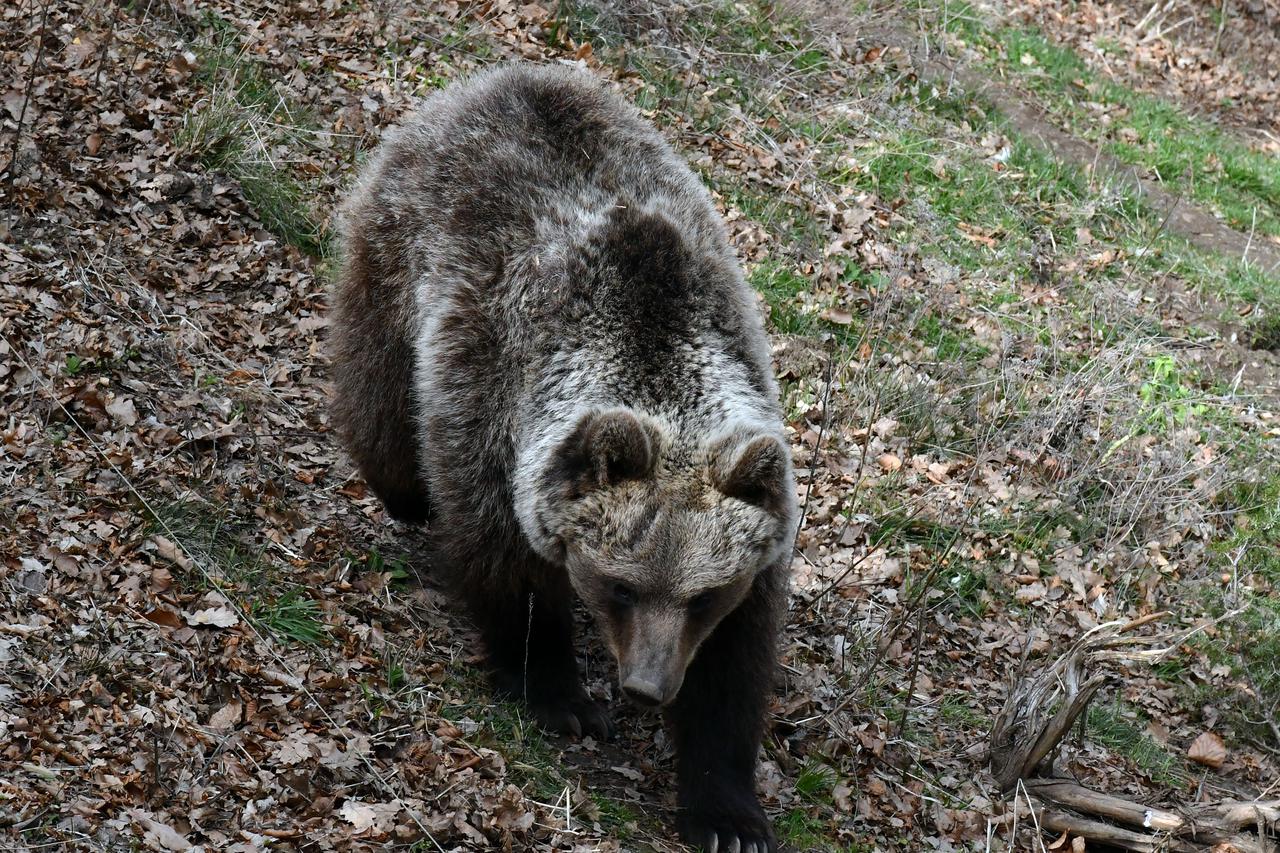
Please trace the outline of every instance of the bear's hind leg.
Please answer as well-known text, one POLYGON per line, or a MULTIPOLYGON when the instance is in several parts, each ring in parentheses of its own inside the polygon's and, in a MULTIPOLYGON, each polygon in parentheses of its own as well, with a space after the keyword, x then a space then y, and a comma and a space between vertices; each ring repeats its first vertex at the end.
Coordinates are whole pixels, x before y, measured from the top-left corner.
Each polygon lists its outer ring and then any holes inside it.
POLYGON ((417 523, 426 520, 428 508, 427 493, 420 470, 421 427, 415 414, 413 326, 410 287, 396 277, 404 273, 386 267, 358 231, 349 241, 334 305, 333 373, 335 396, 331 418, 361 473, 391 515, 398 520, 417 523))
POLYGON ((496 691, 505 698, 523 702, 541 727, 556 733, 610 739, 614 729, 605 707, 588 696, 580 680, 573 644, 572 592, 563 572, 542 563, 520 583, 511 583, 508 589, 494 590, 495 584, 477 584, 464 593, 471 614, 484 639, 492 681, 496 691), (533 583, 528 578, 538 578, 542 583, 533 583))

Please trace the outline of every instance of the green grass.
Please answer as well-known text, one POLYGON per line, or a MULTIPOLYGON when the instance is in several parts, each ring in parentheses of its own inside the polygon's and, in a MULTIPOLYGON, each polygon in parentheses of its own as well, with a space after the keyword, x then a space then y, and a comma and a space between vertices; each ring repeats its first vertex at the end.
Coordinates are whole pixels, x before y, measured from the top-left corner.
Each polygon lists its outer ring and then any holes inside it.
POLYGON ((922 547, 930 551, 942 551, 960 534, 954 527, 933 520, 919 513, 912 513, 900 506, 894 506, 876 518, 876 525, 869 542, 870 547, 874 548, 913 545, 922 547))
POLYGON ((626 841, 634 836, 641 824, 645 822, 645 818, 626 803, 592 791, 590 795, 595 810, 598 814, 594 819, 611 837, 620 841, 626 841))
POLYGON ((292 587, 280 594, 266 599, 255 599, 249 611, 249 617, 278 638, 306 645, 317 645, 325 640, 327 634, 317 603, 306 595, 300 587, 292 587))
POLYGON ((785 844, 791 849, 810 851, 832 849, 826 838, 826 826, 823 821, 810 815, 806 809, 796 807, 777 820, 777 828, 785 844))
POLYGON ((974 564, 962 562, 959 565, 947 571, 944 577, 949 593, 949 601, 954 601, 958 607, 972 616, 981 617, 987 612, 990 602, 988 574, 974 564))
POLYGON ((749 274, 749 282, 764 298, 770 309, 770 325, 776 333, 799 335, 812 333, 817 323, 813 316, 804 312, 800 298, 809 291, 811 282, 797 273, 788 265, 778 261, 765 261, 756 265, 749 274))
POLYGON ((211 505, 195 499, 181 500, 156 500, 150 501, 144 535, 163 536, 181 547, 197 566, 187 570, 175 566, 174 571, 188 588, 213 590, 233 601, 255 626, 282 641, 307 645, 320 645, 328 638, 319 605, 299 586, 287 583, 276 566, 267 559, 263 550, 249 542, 251 531, 236 520, 228 507, 211 505))
POLYGON ((239 183, 245 200, 265 229, 311 256, 323 257, 329 254, 328 237, 311 208, 313 192, 294 172, 290 159, 305 146, 305 133, 312 121, 283 95, 260 66, 242 53, 235 31, 214 15, 206 22, 206 38, 198 47, 199 66, 195 76, 206 93, 185 112, 174 142, 178 150, 212 171, 225 175, 239 183))
MULTIPOLYGON (((479 669, 454 664, 443 688, 448 700, 439 710, 442 717, 456 724, 467 718, 481 723, 481 728, 467 738, 473 743, 496 750, 504 756, 513 781, 541 803, 553 803, 562 797, 566 789, 577 787, 564 771, 557 749, 543 730, 525 715, 523 707, 515 703, 493 700, 487 679, 479 669)), ((640 814, 627 804, 612 798, 598 790, 589 791, 591 802, 587 809, 591 819, 614 838, 624 840, 634 835, 640 827, 652 828, 648 817, 640 814)))
POLYGON ((982 53, 993 66, 1011 75, 1037 95, 1049 110, 1076 133, 1096 143, 1122 161, 1147 169, 1155 178, 1220 213, 1235 229, 1273 235, 1280 234, 1280 159, 1252 149, 1215 124, 1182 111, 1174 105, 1097 75, 1072 50, 1053 44, 1035 29, 983 26, 977 13, 964 2, 948 4, 952 14, 942 23, 982 53), (1100 120, 1099 111, 1115 120, 1100 120))
MULTIPOLYGON (((1233 535, 1217 545, 1222 571, 1242 582, 1237 597, 1234 582, 1223 588, 1220 608, 1242 611, 1210 642, 1221 646, 1214 658, 1230 665, 1237 684, 1242 682, 1249 688, 1231 702, 1237 723, 1276 748, 1275 733, 1263 722, 1280 714, 1280 477, 1272 473, 1268 479, 1240 486, 1230 500, 1239 510, 1233 535)), ((1268 458, 1262 451, 1258 453, 1264 461, 1268 458)))
POLYGON ((827 765, 814 761, 809 761, 802 768, 797 777, 794 787, 796 795, 805 801, 814 804, 826 804, 830 802, 830 797, 837 780, 835 772, 827 765))
POLYGON ((453 664, 444 688, 450 700, 440 708, 441 717, 456 724, 467 718, 482 722, 482 727, 469 737, 479 745, 498 750, 518 773, 518 783, 543 802, 552 802, 564 791, 565 781, 561 773, 557 755, 542 729, 531 719, 525 716, 523 708, 518 704, 493 700, 485 674, 478 669, 453 664))
POLYGON ((830 839, 830 828, 842 822, 838 817, 827 820, 810 814, 805 808, 794 808, 782 816, 777 821, 777 829, 781 840, 788 850, 807 853, 871 853, 882 849, 874 844, 857 842, 847 844, 833 843, 830 839))
POLYGON ((1087 711, 1086 736, 1129 760, 1139 769, 1155 780, 1174 787, 1181 787, 1185 781, 1186 775, 1181 760, 1166 750, 1147 734, 1141 717, 1136 711, 1120 703, 1091 705, 1087 711))
POLYGON ((1275 312, 1265 315, 1249 324, 1248 333, 1248 345, 1255 349, 1275 351, 1280 352, 1280 312, 1275 312))
MULTIPOLYGON (((1117 248, 1112 261, 1088 272, 1092 278, 1120 283, 1130 280, 1164 283, 1174 279, 1195 290, 1229 299, 1228 312, 1244 307, 1259 309, 1264 318, 1280 315, 1280 279, 1244 262, 1196 249, 1185 240, 1162 229, 1162 220, 1132 195, 1086 182, 1085 176, 1027 141, 992 107, 957 93, 943 100, 918 87, 901 89, 897 101, 913 107, 934 104, 935 110, 915 109, 909 122, 877 134, 874 142, 857 150, 854 166, 845 165, 831 174, 833 182, 876 194, 885 202, 902 205, 909 222, 899 227, 900 239, 922 242, 925 251, 972 275, 979 274, 996 284, 1034 279, 1037 272, 1029 261, 1049 245, 1053 259, 1117 248), (1007 148, 997 152, 979 150, 973 143, 975 135, 1008 139, 1007 148), (1083 246, 1082 234, 1093 242, 1083 246)), ((995 307, 1008 293, 997 286, 987 291, 987 303, 995 307)))
POLYGON ((964 697, 953 694, 946 694, 939 707, 939 716, 947 723, 975 730, 985 730, 990 728, 992 720, 983 712, 976 710, 966 703, 964 697))
POLYGON ((247 530, 235 522, 228 508, 209 504, 196 499, 162 499, 153 501, 145 513, 149 520, 145 530, 146 535, 162 535, 186 549, 210 575, 216 588, 262 588, 268 585, 274 572, 272 567, 265 559, 261 549, 247 543, 247 530))
POLYGON ((949 362, 980 359, 990 352, 986 347, 972 343, 970 335, 958 333, 947 327, 945 321, 934 314, 930 313, 922 317, 917 328, 918 339, 934 350, 938 360, 949 362))

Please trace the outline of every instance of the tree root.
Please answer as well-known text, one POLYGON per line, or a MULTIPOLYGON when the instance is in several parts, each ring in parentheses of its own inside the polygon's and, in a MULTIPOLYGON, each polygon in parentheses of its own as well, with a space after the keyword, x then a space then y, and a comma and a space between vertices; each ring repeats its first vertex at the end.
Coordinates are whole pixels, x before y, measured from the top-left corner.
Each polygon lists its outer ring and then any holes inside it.
POLYGON ((1154 647, 1166 638, 1143 638, 1130 635, 1131 630, 1166 614, 1157 614, 1134 622, 1104 624, 1088 632, 1050 666, 1034 674, 1026 673, 1026 658, 992 729, 988 757, 991 770, 1003 793, 1025 795, 1042 830, 1079 837, 1089 842, 1142 853, 1195 853, 1280 853, 1280 800, 1243 802, 1232 800, 1157 808, 1089 789, 1054 773, 1054 760, 1065 737, 1099 689, 1114 678, 1102 666, 1110 662, 1144 660, 1153 663, 1173 646, 1154 647))

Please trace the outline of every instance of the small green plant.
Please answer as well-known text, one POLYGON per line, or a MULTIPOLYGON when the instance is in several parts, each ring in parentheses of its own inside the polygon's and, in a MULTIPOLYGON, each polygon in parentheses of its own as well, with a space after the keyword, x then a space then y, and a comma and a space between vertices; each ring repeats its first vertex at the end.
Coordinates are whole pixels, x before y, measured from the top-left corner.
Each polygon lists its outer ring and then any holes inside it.
POLYGON ((63 370, 68 376, 76 376, 86 367, 86 361, 74 354, 68 354, 66 357, 63 370))
POLYGON ((942 698, 939 708, 939 714, 943 720, 954 725, 958 725, 974 729, 982 729, 990 726, 991 720, 984 714, 971 708, 965 701, 965 696, 950 693, 942 698))
POLYGON ((389 660, 386 669, 386 679, 387 689, 393 693, 400 692, 407 684, 407 675, 405 670, 402 665, 393 661, 389 660))
POLYGON ((624 842, 634 836, 642 820, 641 816, 627 804, 597 792, 590 792, 590 796, 595 809, 599 812, 598 823, 613 837, 624 842))
POLYGON ((789 848, 808 851, 829 849, 824 838, 824 825, 822 821, 809 815, 804 808, 795 808, 784 815, 777 821, 779 831, 789 848))
POLYGON ((1254 349, 1276 351, 1280 351, 1280 312, 1273 312, 1252 323, 1249 328, 1249 345, 1254 349))
POLYGON ((1208 410, 1204 404, 1195 402, 1194 391, 1187 385, 1177 362, 1171 355, 1161 354, 1151 358, 1148 363, 1148 379, 1139 387, 1139 396, 1149 409, 1146 419, 1148 424, 1158 426, 1171 424, 1183 426, 1194 416, 1201 416, 1208 410))
POLYGON ((255 601, 250 611, 251 618, 275 634, 291 641, 309 645, 317 645, 326 638, 326 628, 320 617, 320 612, 317 603, 305 595, 301 588, 295 587, 267 602, 255 601))
POLYGON ((386 573, 393 584, 400 586, 408 583, 412 578, 404 558, 397 558, 389 561, 375 548, 370 550, 365 563, 365 570, 372 573, 386 573))
POLYGON ((817 761, 809 760, 802 768, 796 780, 795 787, 796 794, 802 799, 810 803, 829 803, 831 793, 837 781, 836 772, 830 767, 817 761))
POLYGON ((990 602, 987 592, 988 581, 986 574, 972 564, 965 562, 946 574, 946 581, 951 595, 960 608, 972 615, 980 617, 986 613, 990 602))

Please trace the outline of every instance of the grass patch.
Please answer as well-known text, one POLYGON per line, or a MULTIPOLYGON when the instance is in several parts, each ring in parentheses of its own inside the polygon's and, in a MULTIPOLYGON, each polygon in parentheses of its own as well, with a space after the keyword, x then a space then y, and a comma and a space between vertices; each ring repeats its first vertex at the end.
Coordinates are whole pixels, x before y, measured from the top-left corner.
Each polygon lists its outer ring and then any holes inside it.
POLYGON ((306 595, 300 587, 294 587, 267 600, 255 600, 249 611, 250 618, 277 637, 306 645, 319 645, 326 637, 326 630, 317 603, 306 595))
POLYGON ((975 10, 963 2, 954 4, 942 25, 980 51, 992 65, 1015 77, 1040 98, 1046 107, 1075 133, 1094 142, 1124 162, 1144 168, 1158 180, 1220 213, 1233 228, 1273 235, 1280 234, 1280 159, 1255 151, 1214 124, 1194 116, 1161 99, 1141 93, 1096 74, 1072 50, 1053 44, 1035 29, 984 26, 975 10))
POLYGON ((985 730, 990 728, 992 720, 986 714, 971 707, 965 702, 963 697, 947 693, 943 698, 939 707, 939 714, 942 720, 950 724, 974 730, 985 730))
POLYGON ((781 334, 801 335, 813 332, 816 324, 813 316, 803 312, 800 298, 809 291, 810 281, 797 273, 787 265, 777 261, 766 261, 754 266, 749 275, 749 282, 764 298, 770 309, 769 320, 774 331, 781 334))
MULTIPOLYGON (((481 723, 468 737, 473 743, 499 751, 506 760, 513 781, 541 803, 556 803, 564 798, 566 790, 585 790, 586 784, 577 784, 564 773, 558 751, 541 728, 525 715, 523 707, 516 703, 492 701, 488 681, 484 673, 477 668, 453 665, 443 688, 449 700, 440 708, 440 715, 464 730, 473 722, 481 723)), ((587 792, 590 803, 574 802, 574 814, 582 814, 612 836, 624 841, 649 822, 627 804, 594 790, 587 792)))
POLYGON ((320 607, 301 586, 284 584, 277 568, 267 560, 262 549, 249 543, 250 530, 236 522, 227 508, 214 506, 192 499, 152 501, 145 513, 149 521, 144 530, 144 536, 160 536, 174 543, 199 566, 184 570, 184 580, 190 587, 218 592, 236 605, 258 629, 282 641, 312 646, 321 644, 328 638, 320 607))
POLYGON ((590 797, 597 815, 593 818, 610 836, 620 841, 626 841, 635 835, 644 818, 629 805, 596 792, 591 792, 590 797))
MULTIPOLYGON (((226 508, 210 505, 194 499, 152 501, 145 514, 149 522, 144 531, 146 536, 162 535, 178 545, 204 568, 216 588, 222 591, 240 586, 261 588, 268 585, 274 572, 260 548, 247 544, 246 531, 234 522, 226 508)), ((202 572, 199 576, 203 586, 205 577, 202 572)))
POLYGON ((239 183, 243 196, 264 228, 309 255, 323 257, 329 254, 329 239, 310 207, 313 191, 293 172, 292 163, 303 144, 309 121, 269 80, 260 66, 242 55, 234 31, 210 17, 211 36, 198 50, 200 65, 195 77, 204 85, 206 94, 186 111, 174 142, 178 150, 212 171, 223 174, 239 183))
POLYGON ((1090 705, 1086 721, 1088 737, 1129 760, 1138 768, 1155 780, 1174 787, 1181 787, 1186 779, 1180 760, 1166 750, 1147 734, 1138 713, 1120 703, 1090 705))
POLYGON ((826 825, 821 819, 811 816, 804 808, 794 808, 777 820, 777 827, 784 842, 791 850, 832 850, 826 839, 826 825))
POLYGON ((440 710, 441 716, 465 730, 469 720, 483 723, 469 738, 478 744, 501 752, 513 769, 517 771, 519 784, 543 802, 552 802, 563 793, 566 782, 561 774, 558 757, 541 728, 533 721, 525 717, 522 707, 516 703, 492 701, 487 678, 479 669, 454 664, 444 686, 450 700, 440 710))
POLYGON ((808 761, 797 776, 795 784, 795 793, 803 800, 812 804, 828 804, 837 779, 835 772, 832 768, 815 761, 808 761))
POLYGON ((1258 739, 1279 747, 1274 729, 1268 721, 1280 720, 1280 547, 1280 477, 1273 476, 1265 481, 1244 485, 1237 489, 1232 501, 1240 509, 1234 534, 1218 546, 1224 569, 1231 581, 1224 591, 1223 610, 1240 609, 1239 615, 1224 625, 1220 637, 1225 653, 1218 656, 1230 665, 1234 676, 1249 689, 1233 697, 1234 721, 1258 739))
POLYGON ((1280 313, 1271 313, 1251 323, 1248 329, 1249 346, 1254 349, 1261 350, 1280 351, 1280 313))

